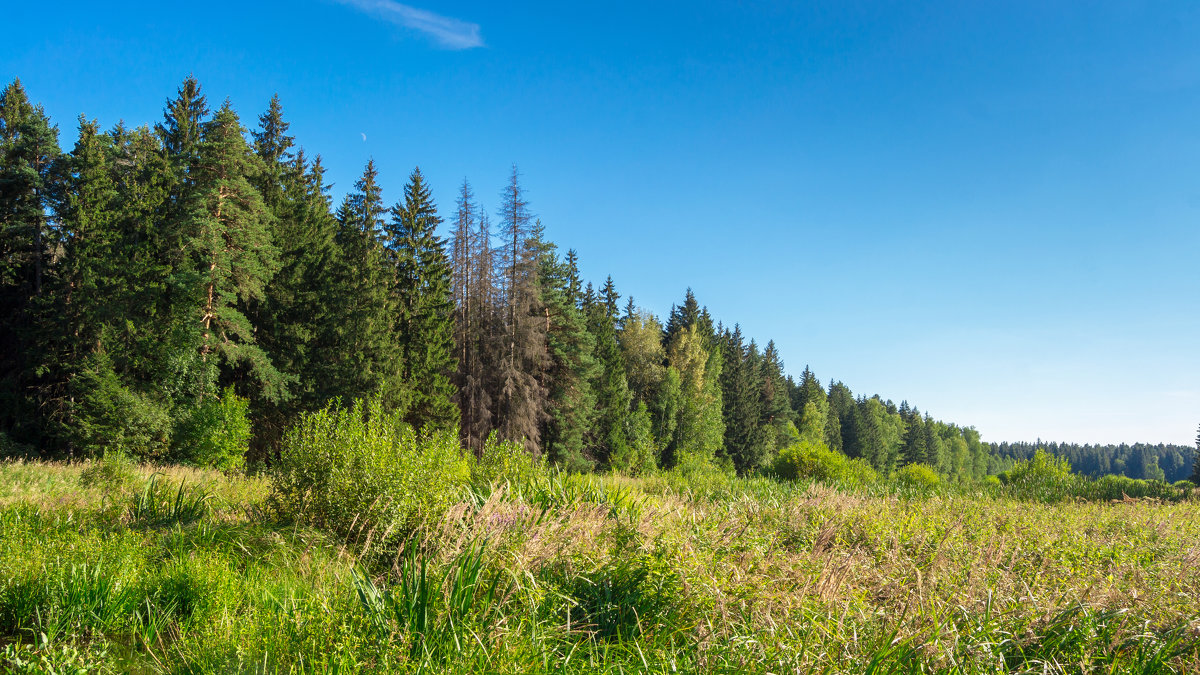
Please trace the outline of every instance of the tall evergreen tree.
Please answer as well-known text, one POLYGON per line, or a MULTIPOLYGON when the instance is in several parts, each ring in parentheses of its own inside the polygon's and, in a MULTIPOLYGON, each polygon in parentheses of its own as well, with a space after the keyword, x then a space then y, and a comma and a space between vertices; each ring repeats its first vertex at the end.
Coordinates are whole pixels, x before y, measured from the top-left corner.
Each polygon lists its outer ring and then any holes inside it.
POLYGON ((760 427, 760 406, 761 386, 758 379, 757 348, 752 351, 745 345, 739 326, 735 325, 734 331, 725 331, 720 342, 723 367, 721 374, 722 409, 725 430, 724 434, 723 451, 732 461, 739 473, 745 473, 763 464, 766 459, 765 439, 760 427))
POLYGON ((543 436, 546 449, 552 461, 567 470, 585 470, 593 464, 587 456, 587 434, 593 426, 596 413, 596 398, 592 387, 600 372, 594 356, 595 339, 588 330, 587 319, 579 306, 580 284, 576 253, 571 249, 560 262, 552 247, 541 258, 540 280, 541 304, 546 308, 549 321, 547 337, 548 361, 546 380, 549 408, 549 416, 543 436))
POLYGON ((789 424, 793 421, 794 414, 789 404, 787 393, 787 384, 783 374, 783 363, 773 340, 770 340, 763 352, 760 360, 759 385, 759 423, 765 436, 764 440, 768 455, 772 455, 787 442, 789 424))
POLYGON ((825 429, 829 412, 828 398, 819 381, 807 366, 802 376, 798 391, 797 399, 799 423, 798 428, 802 437, 817 442, 825 440, 825 429))
POLYGON ((326 378, 326 352, 332 345, 331 324, 337 320, 337 308, 333 305, 334 277, 337 252, 334 243, 336 223, 332 215, 320 156, 310 164, 303 150, 293 151, 294 145, 278 96, 273 96, 253 135, 254 149, 263 169, 252 179, 272 217, 272 238, 279 250, 281 267, 268 284, 265 302, 257 303, 252 318, 255 322, 257 341, 287 380, 287 395, 275 401, 255 399, 256 447, 263 449, 276 445, 291 418, 300 412, 315 410, 340 393, 329 386, 337 380, 326 378))
POLYGON ((453 402, 454 388, 450 378, 457 366, 454 350, 454 309, 452 284, 453 270, 442 239, 436 236, 436 228, 441 222, 429 188, 420 170, 415 168, 404 188, 404 200, 392 209, 393 218, 386 231, 396 264, 395 294, 398 324, 397 331, 401 352, 402 378, 413 394, 406 418, 414 427, 452 428, 459 425, 459 411, 453 402))
POLYGON ((31 103, 20 81, 15 79, 0 96, 0 430, 24 442, 40 442, 37 405, 29 395, 29 389, 36 386, 33 326, 34 306, 41 301, 50 264, 55 233, 50 219, 53 191, 52 169, 60 154, 56 130, 41 107, 31 103))
POLYGON ((597 416, 592 435, 592 452, 596 460, 608 465, 614 457, 629 458, 631 450, 628 437, 632 400, 625 374, 625 366, 617 339, 616 327, 619 295, 616 291, 610 275, 597 300, 585 306, 589 331, 595 339, 595 352, 598 365, 598 377, 593 385, 596 397, 597 416))
POLYGON ((247 303, 264 301, 266 287, 278 268, 278 252, 272 238, 272 217, 251 181, 261 170, 260 164, 247 145, 242 125, 227 101, 210 121, 205 123, 196 163, 191 168, 190 176, 194 177, 198 199, 185 242, 201 285, 200 330, 200 353, 203 361, 216 363, 218 359, 231 371, 245 372, 249 379, 244 385, 248 396, 276 401, 284 392, 284 378, 255 340, 255 331, 245 313, 247 303))
POLYGON ((331 360, 326 370, 345 400, 379 395, 388 407, 405 410, 410 399, 401 379, 400 352, 395 339, 395 312, 392 293, 394 274, 386 259, 380 238, 385 211, 376 167, 371 159, 351 193, 346 196, 337 212, 337 226, 334 239, 338 253, 335 259, 332 294, 337 311, 334 321, 335 331, 327 357, 331 360))

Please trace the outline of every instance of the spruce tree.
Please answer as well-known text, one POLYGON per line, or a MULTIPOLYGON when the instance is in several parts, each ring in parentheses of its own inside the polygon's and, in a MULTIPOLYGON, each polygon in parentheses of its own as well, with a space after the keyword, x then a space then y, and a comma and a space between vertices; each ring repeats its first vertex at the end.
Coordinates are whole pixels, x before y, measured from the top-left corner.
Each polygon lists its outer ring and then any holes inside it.
POLYGON ((734 331, 725 331, 720 342, 723 366, 721 375, 722 408, 724 424, 724 436, 723 451, 732 461, 739 473, 743 474, 762 465, 766 459, 765 439, 760 426, 761 385, 759 379, 757 347, 752 352, 745 344, 739 326, 735 324, 734 331))
POLYGON ((451 263, 442 239, 436 236, 436 227, 441 223, 428 186, 417 167, 404 188, 404 200, 392 209, 392 220, 386 230, 388 238, 387 248, 392 251, 396 266, 395 296, 398 340, 401 351, 402 377, 412 396, 405 419, 415 427, 453 428, 459 425, 459 410, 453 403, 454 389, 450 377, 457 367, 454 351, 454 312, 451 263))
POLYGON ((580 308, 580 284, 576 253, 571 249, 563 260, 558 260, 552 246, 541 258, 540 280, 541 302, 548 312, 549 328, 547 335, 548 363, 546 374, 549 414, 544 435, 546 450, 551 460, 567 471, 581 471, 592 467, 592 460, 588 458, 586 437, 593 426, 596 413, 596 398, 592 388, 600 369, 594 357, 595 339, 588 329, 587 318, 580 308))
POLYGON ((265 302, 257 303, 252 317, 256 325, 258 342, 287 380, 286 395, 275 401, 255 400, 255 445, 260 451, 276 446, 290 420, 298 413, 318 409, 330 398, 342 394, 331 385, 337 380, 326 377, 327 353, 332 344, 331 325, 337 320, 338 310, 334 306, 334 276, 337 254, 334 243, 336 223, 332 215, 320 156, 310 163, 303 150, 296 150, 278 96, 273 96, 266 111, 260 116, 258 129, 253 133, 254 149, 263 169, 253 178, 265 205, 272 215, 272 237, 280 253, 280 268, 267 286, 265 302))
POLYGON ((595 341, 595 353, 599 369, 593 385, 596 397, 597 414, 592 433, 591 452, 598 462, 607 465, 616 457, 626 461, 631 455, 628 438, 632 400, 625 374, 625 368, 617 338, 616 327, 619 295, 616 290, 610 275, 597 299, 584 307, 588 320, 588 329, 595 341))
POLYGON ((899 462, 901 466, 916 463, 924 463, 928 457, 928 446, 924 422, 919 411, 914 408, 910 411, 905 410, 906 404, 902 408, 902 415, 906 423, 906 428, 899 462))
POLYGON ((97 123, 81 118, 75 149, 59 163, 55 210, 61 223, 56 274, 51 278, 45 300, 37 309, 37 367, 42 374, 39 396, 50 445, 94 455, 116 439, 127 445, 140 445, 126 438, 123 427, 130 415, 117 400, 123 389, 108 360, 99 357, 105 350, 103 339, 107 328, 124 322, 127 302, 118 224, 120 204, 113 174, 114 146, 110 135, 99 133, 97 123), (106 392, 103 387, 79 387, 90 375, 113 380, 117 389, 106 392), (91 433, 99 428, 104 430, 104 438, 91 433))
POLYGON ((783 374, 783 364, 773 340, 770 340, 764 350, 760 361, 759 384, 759 424, 765 436, 766 450, 769 456, 780 449, 787 439, 789 425, 793 420, 794 416, 787 397, 787 384, 783 374))
POLYGON ((379 395, 388 408, 406 410, 410 394, 401 379, 402 367, 395 332, 396 315, 393 298, 394 272, 386 257, 381 238, 385 210, 375 165, 372 159, 367 164, 361 177, 338 209, 335 236, 336 252, 331 294, 336 311, 326 371, 345 401, 379 395))

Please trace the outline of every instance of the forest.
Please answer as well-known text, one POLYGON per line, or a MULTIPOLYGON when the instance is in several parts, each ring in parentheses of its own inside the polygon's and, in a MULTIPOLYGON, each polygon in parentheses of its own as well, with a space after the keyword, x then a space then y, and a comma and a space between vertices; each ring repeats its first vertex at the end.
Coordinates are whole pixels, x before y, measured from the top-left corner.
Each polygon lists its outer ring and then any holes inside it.
POLYGON ((415 167, 390 205, 372 160, 344 199, 334 200, 320 159, 294 140, 277 96, 248 131, 228 101, 216 108, 190 76, 167 101, 160 123, 107 129, 83 116, 72 148, 64 151, 57 128, 16 80, 0 95, 0 671, 18 673, 876 673, 1185 673, 1200 670, 1200 492, 1189 476, 1197 452, 1183 446, 983 442, 979 431, 803 371, 793 378, 778 350, 714 315, 688 288, 665 316, 655 316, 607 278, 599 285, 582 279, 577 251, 550 242, 515 168, 491 207, 465 179, 451 210, 439 210, 425 176, 415 167))
MULTIPOLYGON (((166 103, 162 121, 150 126, 102 128, 81 115, 73 148, 61 148, 58 129, 15 80, 0 99, 0 452, 12 456, 93 458, 113 446, 138 459, 224 468, 270 463, 286 430, 301 416, 336 402, 375 399, 416 429, 458 429, 463 446, 478 453, 491 433, 568 471, 609 470, 636 475, 692 462, 717 464, 745 476, 768 468, 782 448, 803 439, 863 461, 885 475, 908 464, 924 464, 951 481, 978 480, 1032 456, 1033 445, 984 443, 975 428, 938 421, 911 405, 854 393, 840 381, 823 385, 807 367, 795 380, 772 341, 761 342, 713 316, 688 289, 666 317, 656 316, 620 293, 611 277, 598 286, 580 279, 577 253, 548 241, 514 169, 493 212, 464 178, 451 212, 440 211, 419 168, 412 169, 395 204, 387 204, 374 162, 368 163, 350 193, 335 205, 319 157, 296 144, 276 96, 249 133, 228 101, 216 108, 191 76, 166 103)), ((1048 445, 1086 474, 1177 480, 1189 475, 1195 451, 1175 446, 1091 447, 1048 445)))

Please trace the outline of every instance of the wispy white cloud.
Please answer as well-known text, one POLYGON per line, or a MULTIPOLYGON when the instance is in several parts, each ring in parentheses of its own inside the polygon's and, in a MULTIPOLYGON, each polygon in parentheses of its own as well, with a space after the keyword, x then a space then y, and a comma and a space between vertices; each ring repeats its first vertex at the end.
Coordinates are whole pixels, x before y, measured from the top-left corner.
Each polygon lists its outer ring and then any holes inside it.
POLYGON ((335 0, 339 3, 353 7, 365 13, 398 25, 425 33, 431 37, 442 47, 457 50, 469 49, 484 46, 479 25, 440 15, 391 0, 335 0))

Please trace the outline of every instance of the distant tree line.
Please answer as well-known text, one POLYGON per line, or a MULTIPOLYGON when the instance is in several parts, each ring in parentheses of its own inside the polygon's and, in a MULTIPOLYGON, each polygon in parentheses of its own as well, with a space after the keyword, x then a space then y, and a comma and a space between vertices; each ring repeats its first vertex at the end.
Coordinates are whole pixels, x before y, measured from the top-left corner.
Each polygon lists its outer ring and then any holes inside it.
MULTIPOLYGON (((297 146, 276 96, 248 132, 228 101, 213 110, 196 79, 189 77, 167 103, 160 124, 106 130, 81 116, 73 149, 60 150, 57 129, 16 80, 0 95, 0 451, 28 450, 46 456, 91 456, 114 446, 144 458, 197 461, 210 439, 250 419, 250 458, 269 462, 284 432, 299 415, 336 401, 375 398, 416 428, 458 429, 465 447, 478 451, 493 432, 572 470, 611 468, 632 472, 697 463, 720 463, 745 474, 767 466, 781 447, 803 440, 822 443, 886 472, 910 463, 927 464, 948 477, 971 480, 1002 469, 1025 448, 992 450, 974 429, 940 422, 908 405, 854 394, 840 381, 824 387, 807 367, 798 382, 785 375, 783 360, 771 340, 764 346, 714 319, 690 291, 663 319, 619 295, 611 276, 598 288, 580 278, 577 253, 548 242, 514 168, 492 212, 464 179, 451 215, 444 219, 419 168, 412 170, 397 202, 386 204, 374 161, 335 207, 320 158, 297 146)), ((1110 470, 1128 471, 1147 451, 1110 458, 1110 470)))
POLYGON ((996 456, 998 465, 1005 468, 1009 463, 1032 458, 1037 448, 1042 448, 1054 455, 1068 459, 1074 472, 1094 477, 1099 477, 1111 474, 1127 476, 1131 478, 1162 480, 1169 482, 1187 479, 1192 475, 1196 459, 1196 448, 1191 446, 1156 444, 1082 445, 1040 441, 1035 443, 1000 443, 992 445, 992 452, 996 456))

